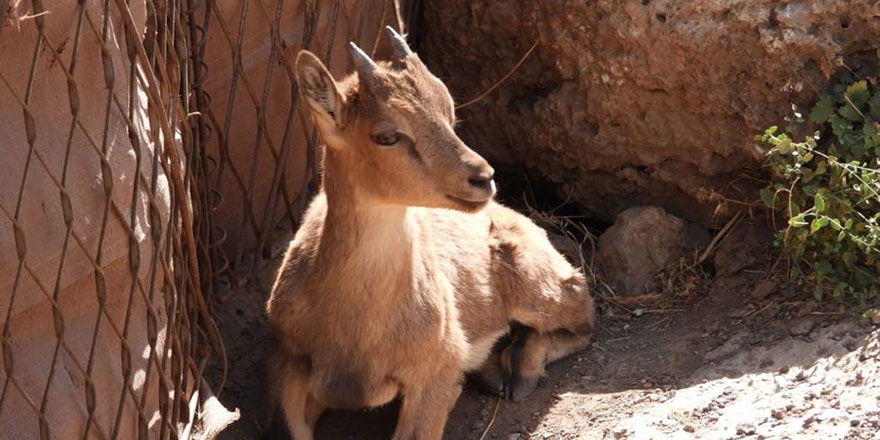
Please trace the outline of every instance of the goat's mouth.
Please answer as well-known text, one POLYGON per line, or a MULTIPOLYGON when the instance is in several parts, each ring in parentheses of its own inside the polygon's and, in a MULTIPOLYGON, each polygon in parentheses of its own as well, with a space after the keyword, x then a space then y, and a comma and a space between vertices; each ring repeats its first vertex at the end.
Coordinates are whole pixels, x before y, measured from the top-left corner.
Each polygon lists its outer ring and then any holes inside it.
POLYGON ((482 200, 471 200, 453 196, 446 194, 446 198, 454 203, 456 206, 465 211, 473 212, 477 211, 486 206, 491 199, 491 197, 488 197, 482 200))

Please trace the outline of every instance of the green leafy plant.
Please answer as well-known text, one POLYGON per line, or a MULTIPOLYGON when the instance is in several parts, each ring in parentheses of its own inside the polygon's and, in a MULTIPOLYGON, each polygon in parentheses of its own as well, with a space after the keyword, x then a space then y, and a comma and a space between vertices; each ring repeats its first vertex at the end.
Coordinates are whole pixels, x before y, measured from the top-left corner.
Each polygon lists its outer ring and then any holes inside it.
POLYGON ((787 219, 786 226, 776 235, 776 242, 789 258, 791 280, 811 286, 817 299, 831 298, 848 303, 855 301, 863 308, 880 299, 880 85, 844 78, 819 99, 808 116, 809 123, 793 105, 794 115, 786 118, 787 126, 781 131, 774 125, 756 139, 769 148, 766 152, 769 166, 773 173, 773 183, 761 191, 761 200, 787 219), (800 141, 795 141, 793 133, 802 132, 812 124, 817 130, 800 141))

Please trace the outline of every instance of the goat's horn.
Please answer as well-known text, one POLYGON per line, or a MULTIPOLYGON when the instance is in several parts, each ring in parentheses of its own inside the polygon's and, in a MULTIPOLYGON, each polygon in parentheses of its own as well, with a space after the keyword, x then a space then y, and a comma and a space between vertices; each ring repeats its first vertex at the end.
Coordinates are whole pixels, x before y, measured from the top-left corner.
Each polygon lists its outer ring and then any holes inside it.
POLYGON ((413 53, 406 41, 395 29, 390 26, 386 26, 386 29, 390 36, 393 47, 396 55, 401 58, 405 58, 413 53))
POLYGON ((353 42, 349 43, 351 54, 353 58, 356 70, 360 73, 370 74, 376 71, 378 67, 374 61, 360 48, 353 42))

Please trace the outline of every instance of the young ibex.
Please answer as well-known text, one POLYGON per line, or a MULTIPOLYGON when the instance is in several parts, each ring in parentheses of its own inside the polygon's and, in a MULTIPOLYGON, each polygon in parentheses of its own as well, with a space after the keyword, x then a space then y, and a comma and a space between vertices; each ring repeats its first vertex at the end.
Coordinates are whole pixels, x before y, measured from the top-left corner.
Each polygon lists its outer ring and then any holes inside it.
POLYGON ((544 231, 523 216, 494 202, 493 168, 454 133, 454 103, 444 83, 432 75, 396 32, 388 28, 396 54, 390 62, 376 63, 351 43, 356 73, 337 83, 316 56, 303 50, 296 60, 297 81, 325 145, 322 190, 314 199, 284 259, 266 307, 276 343, 270 363, 272 387, 295 440, 312 440, 314 423, 325 408, 377 407, 400 395, 402 402, 394 439, 440 439, 448 414, 460 394, 464 372, 479 370, 488 360, 494 343, 516 322, 531 329, 512 343, 504 368, 491 363, 482 370, 513 399, 522 399, 534 389, 546 363, 587 346, 593 329, 593 304, 584 279, 551 245, 544 231))

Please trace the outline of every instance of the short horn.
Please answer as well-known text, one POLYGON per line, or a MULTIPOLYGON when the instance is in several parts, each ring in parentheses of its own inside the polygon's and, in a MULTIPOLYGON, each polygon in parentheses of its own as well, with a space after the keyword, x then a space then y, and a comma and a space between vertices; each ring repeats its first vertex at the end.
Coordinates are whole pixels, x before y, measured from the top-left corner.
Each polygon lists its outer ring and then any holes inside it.
POLYGON ((392 44, 394 49, 395 55, 401 58, 405 58, 413 53, 406 41, 404 37, 399 34, 395 29, 390 26, 386 26, 386 29, 390 35, 392 44))
POLYGON ((353 58, 356 70, 360 73, 370 74, 376 71, 378 67, 374 61, 360 48, 353 42, 349 43, 351 54, 353 58))

